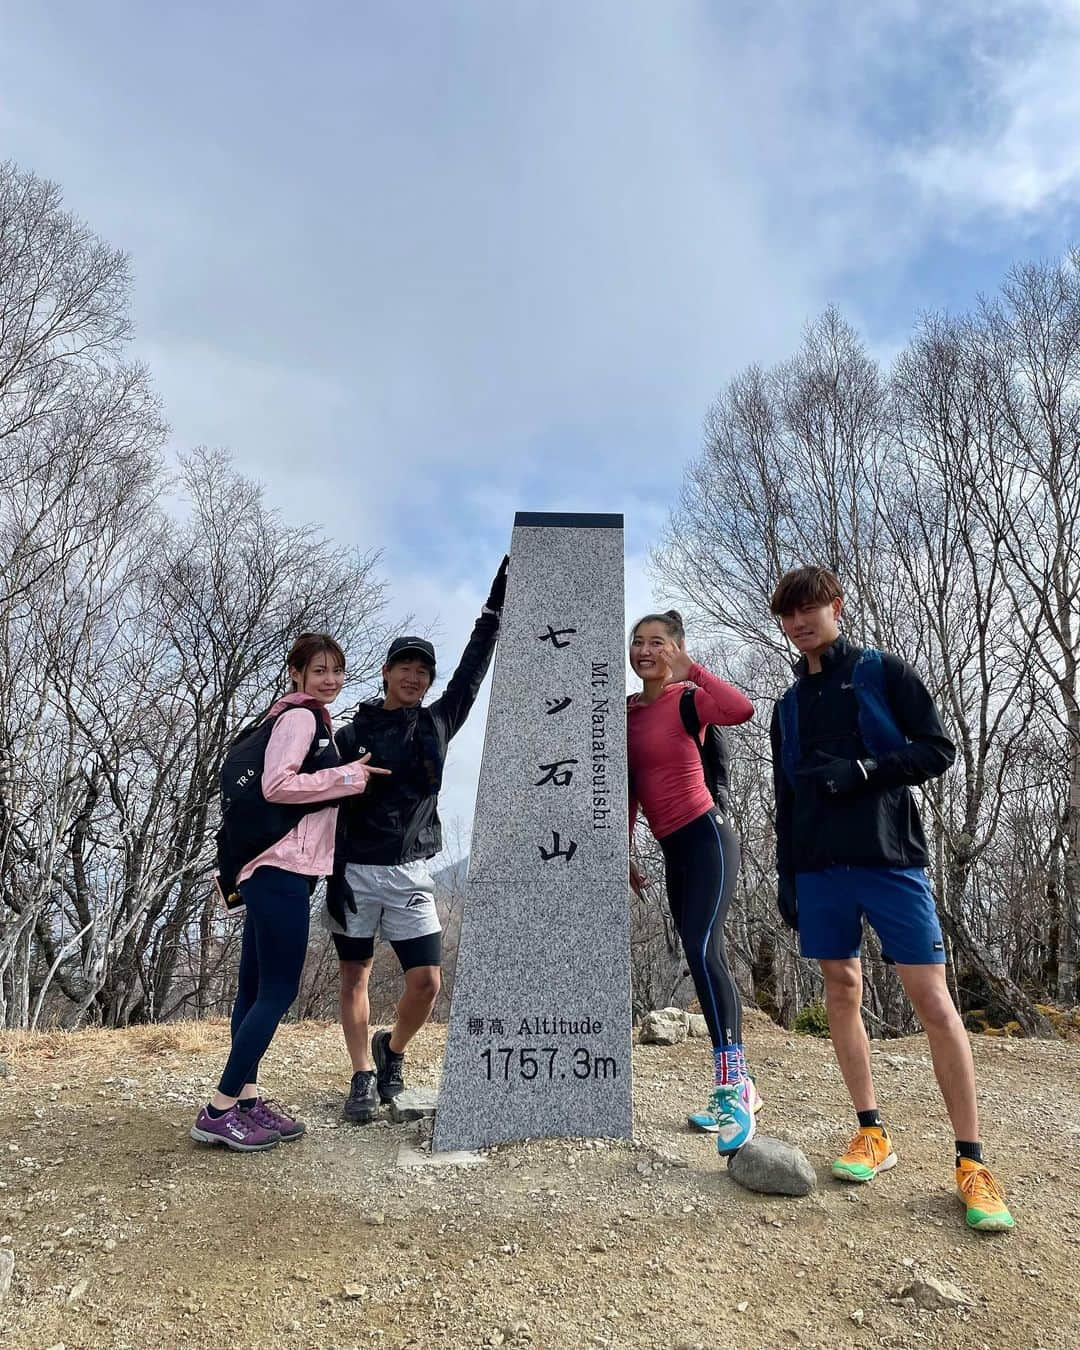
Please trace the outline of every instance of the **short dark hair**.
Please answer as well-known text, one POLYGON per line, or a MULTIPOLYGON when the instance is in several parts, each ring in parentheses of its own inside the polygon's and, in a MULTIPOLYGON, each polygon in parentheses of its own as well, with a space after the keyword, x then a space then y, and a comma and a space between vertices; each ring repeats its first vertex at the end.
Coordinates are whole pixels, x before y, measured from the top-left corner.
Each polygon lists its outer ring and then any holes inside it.
POLYGON ((836 573, 822 566, 810 565, 788 571, 782 576, 775 589, 770 602, 771 613, 776 616, 793 613, 796 609, 826 605, 837 599, 843 599, 842 587, 836 573))
POLYGON ((286 659, 287 669, 297 670, 302 674, 313 659, 318 656, 327 653, 341 665, 342 669, 346 669, 346 656, 340 644, 331 635, 319 633, 302 633, 297 637, 290 650, 286 659))
POLYGON ((631 641, 639 628, 646 623, 655 622, 664 626, 669 636, 677 643, 681 643, 685 638, 685 633, 682 616, 678 611, 671 609, 662 613, 651 613, 640 618, 633 626, 631 630, 631 641))

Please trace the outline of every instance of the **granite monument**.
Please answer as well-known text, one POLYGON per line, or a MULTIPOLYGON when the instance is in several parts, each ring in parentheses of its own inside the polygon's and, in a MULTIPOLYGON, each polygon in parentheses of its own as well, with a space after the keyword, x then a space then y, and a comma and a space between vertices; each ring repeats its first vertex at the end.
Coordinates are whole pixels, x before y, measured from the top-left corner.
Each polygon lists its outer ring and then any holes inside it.
POLYGON ((436 1150, 460 1149, 539 1136, 630 1137, 632 1114, 622 516, 518 513, 513 532, 508 586, 489 706, 447 1046, 434 1133, 436 1150))

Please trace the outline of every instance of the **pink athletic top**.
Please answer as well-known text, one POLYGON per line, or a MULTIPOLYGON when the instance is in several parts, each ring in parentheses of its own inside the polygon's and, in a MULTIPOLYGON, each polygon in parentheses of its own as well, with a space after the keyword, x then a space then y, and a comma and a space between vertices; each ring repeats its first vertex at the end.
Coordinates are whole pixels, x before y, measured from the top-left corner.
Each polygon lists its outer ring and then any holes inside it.
MULTIPOLYGON (((363 793, 369 776, 365 767, 355 762, 305 774, 298 772, 311 746, 313 709, 291 705, 310 700, 310 696, 292 693, 275 702, 267 716, 289 709, 276 721, 268 741, 261 780, 262 793, 269 802, 295 805, 349 797, 363 793)), ((333 866, 337 805, 306 814, 288 834, 244 866, 237 878, 238 884, 249 878, 258 867, 267 866, 314 877, 330 874, 333 866)), ((333 735, 329 712, 324 707, 321 719, 327 738, 333 735)))
POLYGON ((630 802, 630 830, 632 834, 639 804, 656 839, 661 839, 713 809, 714 804, 704 780, 699 752, 685 729, 679 711, 679 699, 687 686, 696 686, 695 704, 700 724, 735 725, 749 720, 754 714, 753 704, 739 691, 694 662, 687 682, 674 682, 664 687, 659 697, 651 703, 641 703, 639 694, 629 697, 627 705, 628 762, 632 783, 630 802))

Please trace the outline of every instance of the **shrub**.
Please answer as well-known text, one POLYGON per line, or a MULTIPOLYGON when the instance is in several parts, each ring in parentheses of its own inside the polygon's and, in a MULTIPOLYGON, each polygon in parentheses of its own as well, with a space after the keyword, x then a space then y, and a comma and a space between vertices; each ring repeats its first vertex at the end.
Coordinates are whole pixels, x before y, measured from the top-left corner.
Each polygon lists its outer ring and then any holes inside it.
POLYGON ((822 1038, 828 1038, 830 1034, 828 1024, 826 1010, 823 1003, 815 1001, 804 1006, 795 1016, 792 1025, 793 1030, 802 1034, 810 1035, 822 1038))

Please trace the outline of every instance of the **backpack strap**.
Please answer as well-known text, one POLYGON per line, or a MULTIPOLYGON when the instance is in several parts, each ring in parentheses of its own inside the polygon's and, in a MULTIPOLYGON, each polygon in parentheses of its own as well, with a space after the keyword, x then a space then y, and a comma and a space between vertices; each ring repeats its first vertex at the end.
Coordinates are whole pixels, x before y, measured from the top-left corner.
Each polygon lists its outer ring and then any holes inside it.
POLYGON ((701 723, 697 712, 695 699, 696 687, 692 686, 685 688, 679 698, 679 707, 680 719, 686 732, 694 742, 700 757, 704 781, 712 796, 714 796, 711 772, 706 753, 704 739, 701 734, 701 723))
POLYGON ((272 727, 283 714, 293 708, 306 708, 314 713, 316 724, 316 736, 320 727, 326 728, 331 737, 333 733, 322 716, 324 706, 313 698, 301 703, 295 704, 275 712, 268 711, 243 727, 229 742, 227 749, 232 748, 250 735, 266 725, 272 727))
POLYGON ((679 710, 682 723, 686 732, 700 744, 700 736, 701 726, 699 717, 697 713, 695 696, 697 687, 690 686, 683 690, 679 700, 679 710))
POLYGON ((897 724, 888 701, 885 686, 885 671, 881 652, 873 648, 865 648, 854 666, 852 677, 858 708, 859 733, 872 756, 878 759, 907 745, 907 738, 897 724))

